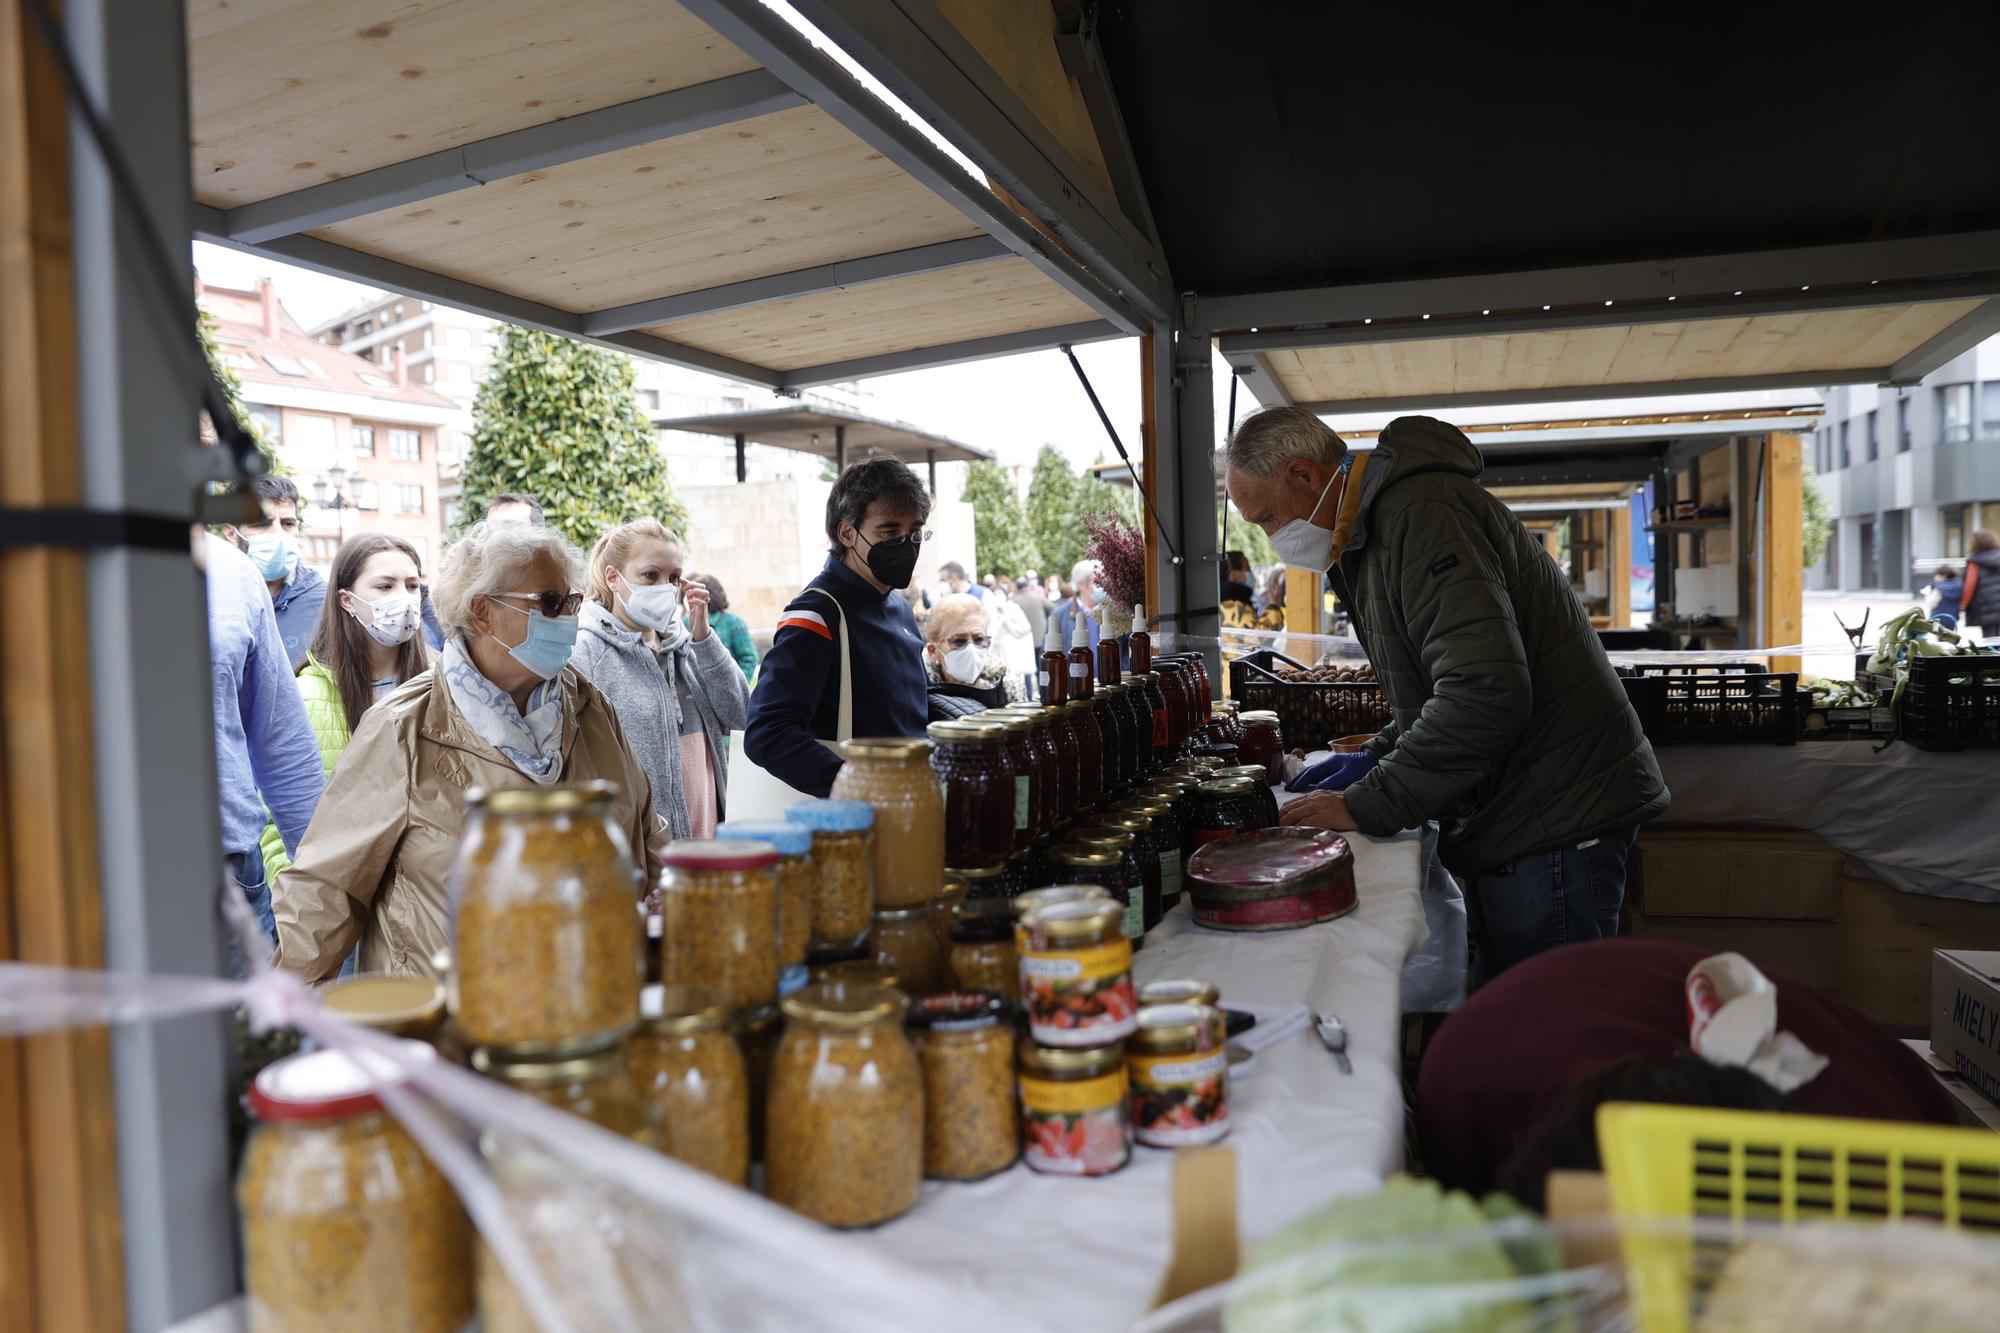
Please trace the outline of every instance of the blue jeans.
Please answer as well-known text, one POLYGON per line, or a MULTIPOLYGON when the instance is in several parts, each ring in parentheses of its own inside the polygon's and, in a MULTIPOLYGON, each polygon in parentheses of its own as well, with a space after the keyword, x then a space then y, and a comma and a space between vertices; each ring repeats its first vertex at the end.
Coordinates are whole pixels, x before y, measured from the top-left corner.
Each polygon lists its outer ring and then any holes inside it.
POLYGON ((261 851, 254 849, 246 853, 232 853, 225 856, 226 870, 243 894, 246 901, 268 940, 275 945, 275 922, 271 902, 270 889, 266 877, 261 851))
POLYGON ((1629 855, 1637 834, 1637 827, 1605 835, 1576 847, 1525 854, 1466 881, 1471 987, 1476 988, 1515 963, 1566 944, 1613 937, 1617 934, 1629 855))

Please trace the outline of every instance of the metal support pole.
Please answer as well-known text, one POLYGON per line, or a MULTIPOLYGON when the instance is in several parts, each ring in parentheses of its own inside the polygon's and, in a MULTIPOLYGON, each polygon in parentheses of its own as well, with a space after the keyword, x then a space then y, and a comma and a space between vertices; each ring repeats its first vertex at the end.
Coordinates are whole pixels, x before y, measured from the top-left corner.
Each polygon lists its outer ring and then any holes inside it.
POLYGON ((934 498, 938 493, 936 466, 936 450, 926 448, 926 455, 928 482, 929 490, 934 498))
MULTIPOLYGON (((1217 443, 1211 363, 1212 343, 1207 330, 1188 326, 1184 319, 1156 326, 1153 342, 1157 361, 1154 386, 1163 460, 1156 499, 1162 519, 1178 536, 1179 556, 1167 555, 1162 569, 1161 594, 1164 631, 1213 640, 1219 634, 1218 525, 1216 520, 1214 456, 1217 443)), ((1222 681, 1218 650, 1207 646, 1211 681, 1222 681)))
MULTIPOLYGON (((208 642, 202 577, 186 554, 113 547, 90 556, 83 614, 89 618, 98 825, 107 965, 115 972, 216 975, 223 969, 217 899, 221 878, 208 642)), ((119 1026, 112 1035, 128 1328, 157 1329, 213 1307, 236 1290, 226 1131, 226 1019, 209 1015, 119 1026)), ((83 491, 93 506, 193 519, 198 389, 175 351, 188 336, 183 310, 167 308, 141 264, 137 230, 115 200, 97 152, 72 116, 71 155, 83 491)), ((66 0, 62 16, 90 93, 129 160, 159 232, 171 239, 190 235, 188 101, 184 62, 160 54, 185 50, 186 31, 181 0, 134 6, 115 0, 66 0)))
POLYGON ((743 433, 739 432, 734 435, 736 480, 740 484, 747 481, 746 437, 743 433))
POLYGON ((835 426, 835 466, 837 474, 843 472, 847 466, 846 451, 845 424, 840 424, 835 426))

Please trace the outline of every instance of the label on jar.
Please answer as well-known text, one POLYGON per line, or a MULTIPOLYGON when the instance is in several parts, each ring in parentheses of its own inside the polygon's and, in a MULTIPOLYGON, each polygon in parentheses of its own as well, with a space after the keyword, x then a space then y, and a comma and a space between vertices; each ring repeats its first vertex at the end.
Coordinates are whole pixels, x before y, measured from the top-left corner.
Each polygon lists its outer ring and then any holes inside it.
POLYGON ((1081 662, 1070 662, 1068 676, 1073 681, 1083 680, 1089 674, 1089 668, 1081 662))
POLYGON ((1050 683, 1050 672, 1045 668, 1038 673, 1038 680, 1042 698, 1046 698, 1050 683))
POLYGON ((1136 1028, 1136 1001, 1131 974, 1131 943, 1126 937, 1073 950, 1023 951, 1020 961, 1023 1000, 1034 1039, 1046 1045, 1070 1047, 1095 1046, 1123 1038, 1136 1028))
POLYGON ((1141 890, 1135 889, 1127 895, 1123 927, 1124 933, 1128 940, 1136 940, 1142 937, 1145 931, 1144 920, 1144 895, 1141 890))
POLYGON ((1127 1119, 1128 1079, 1124 1068, 1094 1078, 1076 1081, 1059 1081, 1023 1076, 1019 1079, 1025 1161, 1031 1169, 1052 1174, 1094 1176, 1116 1171, 1130 1159, 1129 1132, 1127 1119))
POLYGON ((1030 828, 1030 811, 1031 779, 1026 776, 1017 776, 1014 780, 1015 793, 1014 798, 1014 826, 1016 831, 1030 828))
POLYGON ((1169 848, 1161 852, 1158 859, 1163 910, 1177 902, 1182 894, 1182 866, 1178 848, 1169 848))
POLYGON ((1212 1143, 1228 1133, 1227 1056, 1222 1050, 1191 1055, 1132 1054, 1128 1060, 1131 1084, 1131 1121, 1135 1139, 1149 1146, 1172 1147, 1212 1143))
POLYGON ((1170 725, 1168 711, 1164 708, 1154 709, 1152 715, 1152 744, 1155 749, 1166 749, 1170 744, 1170 725))

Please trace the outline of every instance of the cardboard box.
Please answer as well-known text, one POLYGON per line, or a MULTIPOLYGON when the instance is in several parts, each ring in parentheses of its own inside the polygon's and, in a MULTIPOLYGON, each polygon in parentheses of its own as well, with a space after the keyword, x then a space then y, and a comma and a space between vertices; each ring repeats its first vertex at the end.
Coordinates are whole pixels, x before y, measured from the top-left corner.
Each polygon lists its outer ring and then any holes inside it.
POLYGON ((1842 856, 1811 833, 1649 828, 1642 831, 1634 852, 1634 897, 1648 918, 1684 917, 1745 918, 1762 920, 1834 921, 1841 916, 1842 856))
POLYGON ((1960 1122, 1967 1127, 2000 1131, 2000 1106, 1977 1091, 1951 1066, 1936 1056, 1928 1040, 1920 1038, 1906 1039, 1904 1044, 1927 1065, 1953 1100, 1960 1122))
POLYGON ((2000 952, 1940 949, 1934 955, 1930 1045, 1934 1056, 1954 1071, 1988 1101, 2000 1101, 2000 952))

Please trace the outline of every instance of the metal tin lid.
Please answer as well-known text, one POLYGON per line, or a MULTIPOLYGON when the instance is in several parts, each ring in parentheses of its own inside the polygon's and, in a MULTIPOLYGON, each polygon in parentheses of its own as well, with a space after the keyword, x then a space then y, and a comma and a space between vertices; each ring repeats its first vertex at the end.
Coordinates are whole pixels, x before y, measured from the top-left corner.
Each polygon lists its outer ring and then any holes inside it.
POLYGON ((1086 711, 1091 710, 1094 705, 1094 698, 1085 698, 1066 701, 1061 707, 1061 711, 1067 712, 1086 711))
POLYGON ((1153 820, 1148 813, 1123 806, 1116 806, 1096 812, 1094 826, 1136 834, 1150 830, 1153 820))
POLYGON ((919 738, 894 737, 890 738, 857 738, 841 743, 842 750, 848 759, 869 761, 882 760, 905 760, 927 757, 932 748, 928 740, 919 738))
POLYGON ((850 985, 868 985, 900 990, 903 984, 903 977, 897 970, 864 954, 859 957, 822 965, 813 970, 812 983, 834 983, 850 985))
POLYGON ((1192 778, 1169 774, 1155 779, 1150 789, 1151 793, 1175 796, 1192 790, 1200 784, 1192 778))
POLYGON ((716 839, 681 839, 671 843, 657 855, 660 864, 668 869, 702 872, 764 869, 777 865, 780 853, 770 843, 762 841, 716 839))
POLYGON ((490 1048, 477 1048, 472 1052, 471 1063, 474 1070, 491 1078, 514 1085, 539 1086, 592 1080, 618 1072, 625 1065, 626 1053, 623 1042, 602 1049, 555 1060, 538 1059, 506 1053, 490 1048))
POLYGON ((1007 1002, 1001 995, 988 991, 967 990, 936 993, 919 999, 911 1004, 905 1021, 910 1028, 940 1033, 971 1031, 998 1026, 1007 1011, 1007 1002))
POLYGON ((900 1018, 909 1002, 900 991, 883 986, 827 980, 809 985, 781 1001, 779 1007, 787 1019, 824 1027, 853 1029, 900 1018))
POLYGON ((1101 886, 1068 884, 1042 887, 1025 891, 1010 900, 1010 905, 1017 916, 1024 915, 1031 910, 1054 903, 1093 898, 1109 902, 1114 901, 1101 886))
POLYGON ((976 716, 984 717, 996 714, 1013 714, 1033 718, 1056 711, 1058 705, 1024 701, 1024 702, 1011 703, 985 710, 976 716))
POLYGON ((1124 1059, 1123 1044, 1118 1042, 1098 1047, 1058 1048, 1022 1041, 1016 1062, 1021 1073, 1031 1077, 1061 1081, 1079 1081, 1115 1072, 1122 1067, 1124 1059))
POLYGON ((1116 867, 1122 863, 1121 852, 1073 844, 1064 844, 1053 848, 1049 854, 1051 860, 1070 867, 1116 867))
POLYGON ((1352 865, 1353 857, 1346 839, 1329 830, 1287 825, 1244 833, 1203 846, 1190 860, 1187 874, 1199 884, 1245 896, 1292 892, 1315 881, 1318 877, 1337 873, 1352 865))
POLYGON ((958 877, 969 885, 986 880, 996 879, 1003 875, 1005 870, 1005 866, 990 866, 986 867, 947 868, 946 875, 958 877))
POLYGON ((1137 991, 1137 1001, 1143 1007, 1171 1004, 1200 1004, 1215 1006, 1220 1004, 1220 991, 1218 986, 1208 981, 1189 978, 1162 978, 1141 984, 1137 991))
POLYGON ((733 1011, 720 994, 706 987, 683 985, 663 985, 656 983, 645 986, 641 991, 640 1010, 644 1028, 653 1033, 671 1035, 721 1028, 728 1023, 733 1011))
MULTIPOLYGON (((1122 930, 1125 907, 1107 896, 1100 898, 1084 898, 1039 906, 1025 913, 1020 920, 1021 928, 1052 943, 1098 935, 1111 931, 1122 930)), ((1104 853, 1115 862, 1114 854, 1104 853)))
POLYGON ((1224 796, 1244 795, 1254 793, 1260 789, 1260 784, 1253 779, 1239 777, 1231 778, 1213 779, 1200 783, 1196 789, 1201 794, 1224 796))
POLYGON ((465 795, 464 804, 466 810, 502 817, 537 816, 578 812, 611 803, 618 794, 617 786, 607 781, 594 781, 586 783, 549 786, 496 789, 474 788, 465 795))
POLYGON ((744 840, 768 843, 783 856, 801 856, 811 853, 811 830, 797 823, 779 820, 735 820, 722 822, 715 827, 714 835, 716 839, 744 840))
POLYGON ((429 1065, 438 1058, 434 1049, 420 1041, 398 1039, 395 1046, 397 1061, 366 1049, 349 1052, 328 1048, 291 1056, 268 1065, 255 1077, 248 1099, 252 1112, 262 1121, 300 1121, 336 1119, 380 1109, 378 1090, 406 1082, 411 1074, 398 1060, 410 1065, 429 1065))
POLYGON ((926 734, 932 742, 959 744, 991 744, 1003 742, 1006 734, 1003 726, 997 722, 986 722, 971 718, 931 722, 926 728, 926 734))
POLYGON ((866 802, 847 799, 816 798, 794 803, 786 809, 787 822, 800 824, 816 832, 856 832, 872 829, 874 822, 874 808, 866 802))
POLYGON ((1208 1005, 1192 1003, 1167 1003, 1140 1007, 1137 1016, 1137 1028, 1127 1039, 1129 1045, 1141 1049, 1157 1049, 1191 1042, 1199 1046, 1208 1041, 1216 1029, 1217 1011, 1208 1005))
POLYGON ((319 997, 322 1008, 365 1027, 388 1030, 407 1029, 434 1021, 444 1014, 446 996, 443 985, 429 978, 416 976, 361 973, 336 981, 321 990, 319 997))

